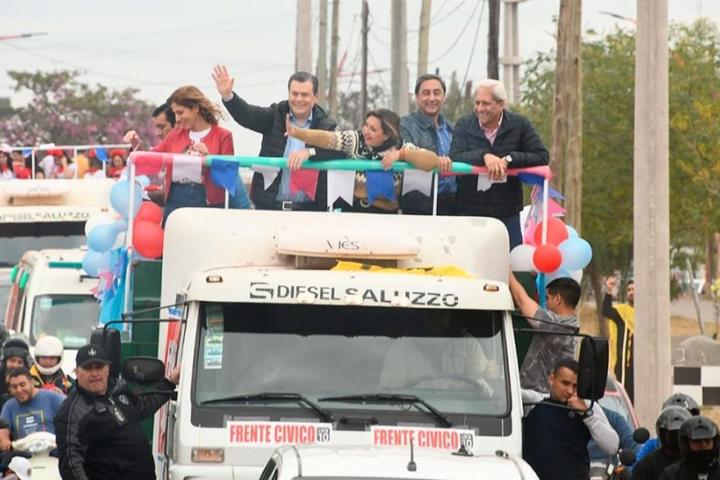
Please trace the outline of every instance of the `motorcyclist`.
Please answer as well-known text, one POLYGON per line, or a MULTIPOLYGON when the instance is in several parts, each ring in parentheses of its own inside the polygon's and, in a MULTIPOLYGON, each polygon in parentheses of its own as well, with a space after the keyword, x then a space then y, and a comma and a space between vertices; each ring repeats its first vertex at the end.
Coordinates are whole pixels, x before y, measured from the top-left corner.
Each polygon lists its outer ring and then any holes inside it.
MULTIPOLYGON (((699 405, 692 397, 684 393, 675 393, 665 400, 662 405, 662 410, 669 406, 679 406, 688 410, 693 415, 699 415, 699 405)), ((652 438, 645 443, 637 454, 637 463, 646 456, 660 447, 660 443, 658 438, 652 438)))
POLYGON ((61 369, 64 350, 63 344, 57 337, 46 335, 39 339, 36 343, 34 351, 35 363, 30 370, 36 388, 49 390, 66 395, 72 386, 72 382, 66 374, 61 369))
POLYGON ((10 370, 18 368, 30 368, 30 356, 28 344, 21 336, 15 336, 9 338, 4 342, 0 351, 0 409, 10 397, 6 382, 6 373, 10 370))
POLYGON ((693 416, 687 409, 680 406, 672 405, 663 409, 656 422, 656 432, 660 443, 660 447, 646 456, 640 461, 635 464, 632 475, 633 480, 656 480, 668 466, 680 460, 682 457, 678 440, 678 434, 681 427, 684 422, 693 416))
POLYGON ((718 454, 720 450, 720 438, 717 425, 710 419, 704 416, 694 416, 683 422, 679 430, 678 441, 682 456, 681 460, 667 467, 659 478, 663 480, 720 480, 720 465, 718 459, 718 454))

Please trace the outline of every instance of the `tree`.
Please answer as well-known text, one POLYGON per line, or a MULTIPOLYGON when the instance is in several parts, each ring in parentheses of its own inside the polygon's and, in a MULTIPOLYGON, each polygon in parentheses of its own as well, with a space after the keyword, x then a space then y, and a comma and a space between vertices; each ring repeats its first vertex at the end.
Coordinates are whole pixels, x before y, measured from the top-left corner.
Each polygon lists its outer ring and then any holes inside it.
MULTIPOLYGON (((361 93, 358 89, 358 91, 340 92, 339 95, 337 118, 339 128, 343 130, 357 129, 361 128, 364 123, 362 116, 361 93)), ((378 85, 368 85, 368 111, 380 108, 389 108, 390 97, 387 91, 382 87, 378 85)))
POLYGON ((32 96, 27 105, 0 116, 0 137, 7 143, 17 145, 33 145, 45 143, 66 144, 99 144, 122 143, 122 137, 127 130, 134 129, 144 138, 155 141, 157 137, 150 121, 153 105, 136 98, 138 90, 133 88, 115 91, 101 85, 93 87, 79 80, 80 72, 64 70, 52 72, 30 72, 8 71, 8 75, 14 82, 13 90, 17 93, 29 91, 32 96))
MULTIPOLYGON (((614 270, 632 272, 633 188, 633 173, 634 32, 618 29, 602 37, 593 31, 586 32, 582 51, 583 89, 583 192, 582 213, 583 235, 593 246, 593 260, 588 270, 599 295, 599 277, 614 270)), ((715 237, 720 221, 720 86, 720 33, 712 23, 702 20, 689 25, 673 24, 670 35, 670 90, 671 246, 673 252, 693 252, 706 250, 705 260, 709 270, 714 271, 711 253, 716 253, 715 237)), ((543 138, 550 138, 554 76, 555 72, 554 52, 542 52, 528 62, 524 82, 524 94, 521 111, 530 117, 543 138)))

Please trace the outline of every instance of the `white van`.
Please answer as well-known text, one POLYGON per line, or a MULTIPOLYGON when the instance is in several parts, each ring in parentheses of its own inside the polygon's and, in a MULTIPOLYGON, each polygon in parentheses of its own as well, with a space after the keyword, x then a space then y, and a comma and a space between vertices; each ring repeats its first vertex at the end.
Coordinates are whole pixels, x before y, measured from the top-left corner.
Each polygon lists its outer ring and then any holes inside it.
POLYGON ((37 251, 27 251, 11 270, 10 277, 11 286, 5 316, 5 326, 9 329, 27 336, 31 345, 35 344, 38 338, 44 335, 52 335, 58 337, 63 343, 65 350, 63 361, 63 371, 69 374, 74 370, 76 350, 86 343, 91 331, 98 324, 100 305, 91 291, 97 284, 97 278, 88 276, 82 269, 82 260, 85 253, 85 249, 49 249, 37 251))
POLYGON ((192 478, 258 480, 274 449, 286 444, 333 448, 366 447, 436 450, 450 463, 467 464, 470 455, 478 477, 517 479, 536 477, 521 458, 523 409, 518 363, 511 311, 515 308, 508 288, 509 266, 508 234, 502 222, 489 218, 203 209, 184 208, 173 213, 166 225, 160 315, 159 356, 171 370, 178 362, 183 366, 176 397, 156 415, 154 446, 159 478, 178 480, 192 478))

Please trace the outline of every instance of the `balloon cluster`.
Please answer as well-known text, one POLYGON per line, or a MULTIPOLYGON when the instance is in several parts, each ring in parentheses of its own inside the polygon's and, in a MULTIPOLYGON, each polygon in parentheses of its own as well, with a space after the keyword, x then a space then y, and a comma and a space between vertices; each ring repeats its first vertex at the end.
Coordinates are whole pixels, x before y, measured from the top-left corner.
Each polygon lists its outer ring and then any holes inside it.
POLYGON ((511 251, 510 258, 511 267, 513 271, 537 271, 548 275, 548 280, 551 281, 556 278, 569 277, 578 280, 582 277, 582 269, 588 265, 592 258, 592 249, 589 243, 580 237, 576 231, 557 218, 548 218, 547 223, 547 235, 546 242, 542 243, 542 235, 543 223, 541 222, 537 225, 532 235, 527 235, 524 240, 525 243, 516 247, 511 251))
MULTIPOLYGON (((125 179, 116 183, 112 188, 110 194, 110 202, 113 208, 120 216, 116 217, 109 214, 102 214, 91 217, 86 223, 85 228, 88 250, 83 260, 83 268, 90 276, 95 276, 104 271, 113 271, 113 258, 111 251, 124 245, 128 228, 128 219, 130 215, 130 182, 125 179)), ((132 202, 134 219, 132 244, 137 252, 144 257, 153 259, 162 256, 164 232, 161 225, 163 214, 162 209, 152 202, 142 200, 143 188, 150 182, 146 177, 142 176, 137 178, 132 202)))

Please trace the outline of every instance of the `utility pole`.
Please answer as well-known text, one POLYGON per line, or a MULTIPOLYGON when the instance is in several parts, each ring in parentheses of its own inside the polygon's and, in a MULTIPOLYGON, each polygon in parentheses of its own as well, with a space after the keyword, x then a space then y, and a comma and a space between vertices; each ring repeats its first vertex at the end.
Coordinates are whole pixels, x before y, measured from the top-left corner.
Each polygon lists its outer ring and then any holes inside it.
POLYGON ((328 110, 331 115, 336 115, 337 111, 337 88, 338 66, 339 28, 339 0, 333 0, 332 5, 331 45, 330 58, 330 76, 328 92, 328 110))
POLYGON ((500 12, 500 0, 489 0, 488 3, 489 9, 488 46, 487 75, 488 79, 499 79, 499 34, 500 12))
POLYGON ((406 0, 391 0, 391 82, 392 108, 400 117, 408 113, 408 83, 407 60, 407 35, 406 4, 406 0))
POLYGON ((634 266, 635 294, 635 403, 641 424, 650 425, 655 419, 663 401, 671 392, 672 378, 671 371, 669 264, 669 126, 668 71, 668 0, 636 0, 637 16, 635 78, 634 145, 634 266))
POLYGON ((417 76, 427 73, 428 63, 429 41, 429 35, 430 19, 432 7, 432 0, 422 0, 419 29, 418 58, 417 76))
POLYGON ((581 60, 581 22, 582 0, 561 0, 558 22, 556 72, 554 96, 552 141, 550 166, 553 170, 553 185, 565 194, 566 222, 580 232, 581 228, 582 186, 582 108, 581 87, 582 83, 581 60))
POLYGON ((320 0, 319 7, 319 23, 318 54, 316 75, 318 79, 318 102, 322 107, 327 107, 327 44, 328 0, 320 0))
POLYGON ((519 54, 518 11, 518 4, 525 0, 503 0, 504 4, 504 10, 503 17, 504 23, 503 46, 503 56, 501 60, 503 67, 503 80, 508 96, 508 103, 512 104, 520 100, 519 86, 520 82, 520 67, 522 60, 519 54))
POLYGON ((295 71, 303 71, 312 72, 312 47, 311 43, 312 35, 311 8, 311 0, 297 0, 296 50, 295 61, 295 71))
POLYGON ((362 5, 362 26, 361 30, 362 40, 361 85, 361 113, 362 111, 361 121, 364 121, 366 115, 368 110, 367 80, 368 70, 368 52, 369 14, 369 8, 367 0, 363 0, 362 5))

